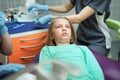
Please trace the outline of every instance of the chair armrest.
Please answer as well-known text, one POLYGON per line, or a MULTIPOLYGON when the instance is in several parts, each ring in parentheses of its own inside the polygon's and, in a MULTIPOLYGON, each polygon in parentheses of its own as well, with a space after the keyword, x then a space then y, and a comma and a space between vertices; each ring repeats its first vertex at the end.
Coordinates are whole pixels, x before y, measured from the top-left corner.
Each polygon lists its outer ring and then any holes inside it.
POLYGON ((107 19, 106 22, 107 26, 111 29, 117 32, 117 38, 120 39, 120 21, 111 19, 107 19))

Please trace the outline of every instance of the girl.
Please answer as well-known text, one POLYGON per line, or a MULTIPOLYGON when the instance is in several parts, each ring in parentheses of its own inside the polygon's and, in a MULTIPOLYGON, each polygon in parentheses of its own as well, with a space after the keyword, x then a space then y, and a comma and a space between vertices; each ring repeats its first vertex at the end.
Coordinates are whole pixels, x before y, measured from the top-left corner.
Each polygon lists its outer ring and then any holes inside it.
MULTIPOLYGON (((42 61, 52 60, 50 59, 54 60, 58 60, 72 64, 73 64, 73 65, 78 67, 80 71, 80 73, 78 77, 71 76, 70 74, 68 75, 67 80, 104 80, 104 76, 102 71, 96 59, 89 49, 85 46, 81 46, 75 45, 76 41, 76 39, 73 26, 72 25, 69 21, 68 19, 62 17, 58 17, 58 18, 53 19, 49 28, 47 44, 45 47, 43 47, 40 53, 39 63, 44 62, 42 61)), ((50 65, 46 65, 45 68, 46 69, 51 70, 50 65)))

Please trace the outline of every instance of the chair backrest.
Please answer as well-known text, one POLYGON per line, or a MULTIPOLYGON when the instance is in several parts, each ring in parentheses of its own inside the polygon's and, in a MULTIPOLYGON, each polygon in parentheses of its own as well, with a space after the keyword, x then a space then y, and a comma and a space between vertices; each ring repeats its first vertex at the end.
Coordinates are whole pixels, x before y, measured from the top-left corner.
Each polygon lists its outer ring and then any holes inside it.
POLYGON ((102 55, 99 55, 101 54, 97 52, 91 49, 90 49, 96 58, 102 69, 105 77, 105 80, 120 80, 120 63, 119 62, 108 58, 102 55))

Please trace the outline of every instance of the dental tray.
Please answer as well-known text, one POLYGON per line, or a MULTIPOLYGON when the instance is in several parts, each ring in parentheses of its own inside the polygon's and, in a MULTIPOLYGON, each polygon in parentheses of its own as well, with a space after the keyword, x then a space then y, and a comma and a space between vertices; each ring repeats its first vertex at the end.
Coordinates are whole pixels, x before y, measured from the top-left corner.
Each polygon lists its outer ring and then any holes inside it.
POLYGON ((12 34, 24 32, 35 30, 43 29, 48 28, 49 24, 46 24, 42 25, 36 24, 33 22, 10 22, 5 24, 8 28, 9 35, 10 34, 12 34))

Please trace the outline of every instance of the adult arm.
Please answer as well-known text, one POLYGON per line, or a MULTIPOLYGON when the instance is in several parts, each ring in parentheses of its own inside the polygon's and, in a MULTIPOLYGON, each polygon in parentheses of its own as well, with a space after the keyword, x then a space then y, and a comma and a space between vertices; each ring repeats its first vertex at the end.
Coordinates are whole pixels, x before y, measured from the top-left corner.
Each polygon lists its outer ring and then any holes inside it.
POLYGON ((66 13, 73 9, 74 7, 71 3, 70 1, 64 5, 58 6, 48 6, 48 10, 51 11, 61 13, 66 13))
MULTIPOLYGON (((109 9, 109 5, 110 7, 111 0, 95 0, 89 1, 91 0, 88 1, 84 0, 86 3, 87 4, 86 7, 85 7, 76 15, 65 16, 73 23, 79 23, 83 21, 88 18, 95 13, 98 15, 99 14, 100 15, 104 15, 102 14, 106 13, 106 17, 108 17, 110 12, 109 9)), ((74 6, 75 5, 74 1, 76 0, 71 0, 71 2, 74 6)))
POLYGON ((88 6, 87 6, 78 14, 66 16, 70 21, 70 22, 75 23, 80 23, 95 13, 95 10, 92 8, 88 6))
POLYGON ((12 42, 8 32, 6 34, 1 36, 1 53, 5 55, 10 55, 12 52, 12 42))
MULTIPOLYGON (((86 7, 82 9, 82 12, 81 10, 79 14, 64 16, 66 17, 73 23, 80 23, 95 13, 95 10, 89 6, 86 6, 86 7)), ((74 6, 70 1, 66 4, 61 6, 48 6, 48 10, 50 11, 62 13, 66 13, 70 11, 70 10, 74 8, 74 6)), ((52 16, 52 18, 56 18, 58 16, 52 16)))
MULTIPOLYGON (((53 12, 62 13, 66 13, 73 9, 74 7, 74 6, 70 1, 64 5, 59 6, 55 6, 41 5, 36 4, 36 5, 29 7, 28 11, 30 12, 35 11, 42 11, 43 10, 48 11, 48 10, 53 12), (44 6, 44 10, 43 8, 44 6)), ((65 16, 63 17, 67 17, 72 23, 80 23, 89 17, 93 14, 95 13, 95 11, 92 7, 88 6, 87 6, 84 8, 83 9, 79 14, 65 16)), ((52 18, 56 18, 58 16, 51 16, 47 15, 50 17, 42 16, 44 17, 40 18, 40 21, 39 19, 37 23, 45 24, 46 23, 52 20, 52 18)))
POLYGON ((5 22, 6 16, 3 12, 0 11, 0 44, 1 42, 0 47, 0 51, 1 49, 0 53, 4 54, 5 55, 10 55, 12 52, 12 43, 8 33, 8 29, 5 25, 6 20, 5 22))

